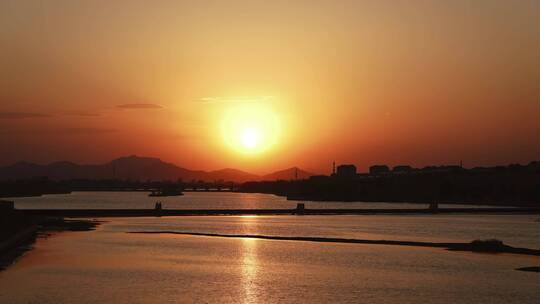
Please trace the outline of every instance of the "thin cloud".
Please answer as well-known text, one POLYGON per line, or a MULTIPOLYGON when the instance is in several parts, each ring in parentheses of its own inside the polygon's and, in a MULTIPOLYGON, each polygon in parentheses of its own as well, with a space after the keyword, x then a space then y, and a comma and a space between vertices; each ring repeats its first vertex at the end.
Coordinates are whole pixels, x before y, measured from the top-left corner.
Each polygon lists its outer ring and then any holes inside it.
POLYGON ((63 130, 67 133, 76 134, 98 134, 113 133, 118 131, 115 129, 102 128, 82 127, 77 127, 73 128, 68 128, 63 130))
POLYGON ((125 104, 117 105, 116 108, 121 109, 162 109, 163 107, 159 105, 155 104, 145 103, 135 103, 131 104, 125 104))
POLYGON ((47 114, 40 113, 26 112, 0 112, 0 119, 27 119, 40 118, 44 118, 51 117, 51 115, 47 114))
POLYGON ((197 102, 206 103, 242 103, 261 102, 268 101, 274 98, 273 96, 239 96, 235 97, 206 97, 198 99, 197 102))
POLYGON ((96 112, 78 111, 71 111, 73 112, 69 112, 65 113, 66 116, 70 116, 85 117, 96 117, 101 116, 101 113, 96 112))

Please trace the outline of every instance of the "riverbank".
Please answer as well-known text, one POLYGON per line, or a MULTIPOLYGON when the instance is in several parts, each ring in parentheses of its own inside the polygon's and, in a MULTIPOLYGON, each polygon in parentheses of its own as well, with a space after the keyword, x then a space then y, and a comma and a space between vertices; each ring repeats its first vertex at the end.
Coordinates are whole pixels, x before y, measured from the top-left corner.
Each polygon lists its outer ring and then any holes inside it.
MULTIPOLYGON (((0 271, 3 270, 13 263, 17 258, 21 256, 27 251, 31 249, 32 245, 36 239, 38 234, 38 225, 33 225, 19 230, 9 237, 4 237, 0 242, 0 271)), ((6 226, 2 225, 1 227, 3 228, 6 226)))
POLYGON ((14 209, 14 203, 9 201, 0 201, 0 270, 4 269, 25 252, 30 249, 38 234, 38 216, 25 214, 14 209))
POLYGON ((56 232, 67 231, 86 231, 93 230, 100 222, 96 221, 80 220, 67 220, 61 217, 52 217, 40 215, 32 215, 10 208, 13 202, 2 201, 0 204, 1 208, 0 217, 0 271, 6 268, 10 265, 26 252, 31 249, 34 243, 37 238, 46 236, 56 232))

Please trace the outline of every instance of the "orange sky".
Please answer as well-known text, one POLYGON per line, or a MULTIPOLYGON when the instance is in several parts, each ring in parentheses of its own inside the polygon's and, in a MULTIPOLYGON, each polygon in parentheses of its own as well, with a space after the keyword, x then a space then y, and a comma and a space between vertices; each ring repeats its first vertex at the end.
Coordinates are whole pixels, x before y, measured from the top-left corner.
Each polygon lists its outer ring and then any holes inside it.
POLYGON ((133 154, 158 157, 188 168, 209 170, 230 167, 263 173, 296 165, 322 173, 329 172, 332 160, 357 164, 361 170, 374 163, 423 165, 459 163, 461 159, 466 166, 503 164, 540 159, 540 121, 537 117, 540 112, 540 1, 530 1, 295 1, 73 1, 69 0, 47 1, 4 0, 0 5, 0 166, 21 160, 45 163, 58 160, 68 160, 84 163, 101 163, 120 156, 133 154), (241 153, 225 141, 221 124, 230 110, 254 105, 269 109, 279 120, 279 133, 275 142, 262 152, 241 153))

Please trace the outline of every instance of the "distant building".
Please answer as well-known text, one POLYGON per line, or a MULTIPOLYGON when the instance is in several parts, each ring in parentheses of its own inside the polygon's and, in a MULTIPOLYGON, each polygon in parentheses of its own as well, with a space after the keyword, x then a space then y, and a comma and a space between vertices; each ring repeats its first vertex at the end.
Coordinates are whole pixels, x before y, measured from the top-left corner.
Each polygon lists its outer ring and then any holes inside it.
POLYGON ((337 168, 336 175, 340 177, 352 177, 356 176, 357 172, 356 166, 351 164, 344 164, 346 165, 341 165, 337 166, 337 168))
POLYGON ((394 173, 409 173, 414 170, 413 169, 411 166, 407 165, 398 165, 400 166, 395 166, 392 171, 394 173))
POLYGON ((386 174, 390 172, 390 170, 388 166, 386 165, 374 165, 369 168, 370 175, 377 175, 386 174))

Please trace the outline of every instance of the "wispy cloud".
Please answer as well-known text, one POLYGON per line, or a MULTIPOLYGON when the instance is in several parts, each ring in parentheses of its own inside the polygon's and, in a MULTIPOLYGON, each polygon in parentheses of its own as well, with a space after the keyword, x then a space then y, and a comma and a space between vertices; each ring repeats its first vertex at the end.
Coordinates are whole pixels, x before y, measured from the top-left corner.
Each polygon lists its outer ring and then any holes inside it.
POLYGON ((40 118, 44 118, 51 117, 51 115, 49 114, 40 113, 28 112, 0 112, 0 119, 25 119, 40 118))
POLYGON ((101 113, 96 112, 84 111, 73 111, 69 112, 66 112, 65 115, 68 116, 87 117, 96 117, 101 116, 101 113))
POLYGON ((117 105, 116 108, 121 109, 162 109, 163 107, 159 105, 155 104, 145 103, 134 103, 130 104, 125 104, 117 105))
POLYGON ((63 130, 67 133, 78 134, 99 134, 112 133, 118 131, 114 129, 104 128, 84 127, 75 127, 73 128, 68 128, 63 130))
POLYGON ((240 103, 261 102, 268 101, 274 98, 273 96, 238 96, 234 97, 206 97, 198 99, 197 102, 206 103, 240 103))

